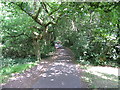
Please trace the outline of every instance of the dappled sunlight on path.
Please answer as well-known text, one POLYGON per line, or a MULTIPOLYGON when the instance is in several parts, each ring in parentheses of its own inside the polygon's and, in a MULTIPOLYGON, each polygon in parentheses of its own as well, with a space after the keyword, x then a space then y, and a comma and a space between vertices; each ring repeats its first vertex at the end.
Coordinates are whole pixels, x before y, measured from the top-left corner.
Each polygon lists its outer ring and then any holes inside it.
POLYGON ((33 88, 83 88, 88 87, 80 80, 79 76, 80 74, 79 67, 76 65, 75 65, 68 63, 63 62, 59 63, 58 62, 55 62, 51 63, 47 70, 43 73, 42 73, 40 78, 33 86, 33 88))
POLYGON ((3 88, 90 88, 88 87, 97 88, 117 88, 118 86, 118 70, 119 69, 110 67, 94 66, 85 66, 85 64, 82 68, 82 65, 73 63, 73 54, 69 53, 71 52, 66 50, 68 49, 58 49, 53 56, 54 57, 51 57, 46 60, 40 62, 39 64, 32 68, 27 70, 24 72, 20 74, 20 73, 13 74, 12 77, 13 78, 10 78, 8 83, 3 86, 3 88))
POLYGON ((32 68, 27 70, 24 72, 20 74, 14 74, 12 78, 10 78, 8 83, 3 86, 3 88, 83 88, 88 87, 86 83, 85 83, 81 80, 80 75, 82 70, 78 67, 80 66, 72 63, 74 57, 73 56, 72 52, 64 48, 62 49, 58 49, 53 56, 54 57, 49 58, 45 61, 41 61, 40 64, 39 64, 32 68))
POLYGON ((33 88, 85 88, 88 86, 81 80, 80 75, 81 69, 80 71, 79 65, 73 64, 72 61, 72 57, 70 53, 68 53, 68 51, 64 49, 58 49, 53 58, 54 58, 54 62, 50 63, 48 67, 45 72, 42 73, 41 76, 37 82, 37 84, 36 82, 33 86, 33 88))

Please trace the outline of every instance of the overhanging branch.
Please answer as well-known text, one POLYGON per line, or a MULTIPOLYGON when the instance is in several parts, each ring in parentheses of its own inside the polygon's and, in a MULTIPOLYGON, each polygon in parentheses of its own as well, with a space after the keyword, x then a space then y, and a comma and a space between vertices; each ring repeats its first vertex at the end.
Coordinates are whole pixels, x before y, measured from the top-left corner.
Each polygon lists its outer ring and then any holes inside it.
POLYGON ((42 1, 42 6, 44 10, 45 10, 49 17, 50 16, 54 21, 55 19, 52 15, 48 15, 50 14, 47 8, 47 5, 43 2, 42 1))
POLYGON ((60 14, 55 20, 54 22, 51 21, 46 24, 45 23, 45 27, 49 26, 50 24, 55 25, 57 24, 63 14, 60 14))
POLYGON ((23 2, 21 4, 17 4, 13 2, 12 3, 16 5, 23 11, 31 17, 32 17, 32 19, 36 22, 41 25, 43 25, 43 21, 39 18, 38 17, 41 10, 40 6, 36 14, 37 15, 34 15, 28 12, 24 9, 22 8, 23 2))
POLYGON ((39 31, 43 31, 41 28, 34 26, 31 27, 34 28, 38 30, 39 31))
POLYGON ((49 10, 48 12, 47 7, 45 3, 43 2, 42 1, 42 6, 44 10, 48 13, 49 13, 49 10))
POLYGON ((44 26, 46 27, 50 25, 50 24, 55 25, 56 23, 49 21, 51 22, 49 22, 44 26))
MULTIPOLYGON (((40 6, 35 16, 34 16, 34 19, 37 19, 41 10, 41 7, 40 6)), ((41 21, 43 21, 41 20, 41 21)), ((41 23, 43 23, 41 22, 41 23)))

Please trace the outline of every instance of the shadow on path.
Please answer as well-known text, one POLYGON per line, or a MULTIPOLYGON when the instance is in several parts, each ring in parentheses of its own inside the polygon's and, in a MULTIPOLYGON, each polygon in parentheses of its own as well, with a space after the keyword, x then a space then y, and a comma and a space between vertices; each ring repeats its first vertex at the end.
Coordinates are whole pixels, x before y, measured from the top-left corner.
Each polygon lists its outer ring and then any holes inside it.
POLYGON ((58 49, 53 58, 54 58, 54 62, 53 62, 50 64, 45 72, 41 74, 41 76, 35 84, 34 82, 34 86, 33 84, 32 88, 85 88, 88 86, 81 80, 80 75, 80 70, 78 66, 72 63, 72 61, 73 57, 72 52, 69 51, 69 50, 62 48, 63 49, 58 49))
POLYGON ((72 61, 74 57, 73 53, 67 48, 62 48, 57 50, 56 49, 55 55, 54 53, 53 57, 48 58, 47 61, 41 61, 40 64, 39 64, 32 68, 20 74, 16 74, 11 78, 10 79, 4 86, 3 84, 3 88, 86 88, 88 87, 86 83, 84 83, 81 79, 81 74, 82 70, 77 65, 72 63, 72 61))

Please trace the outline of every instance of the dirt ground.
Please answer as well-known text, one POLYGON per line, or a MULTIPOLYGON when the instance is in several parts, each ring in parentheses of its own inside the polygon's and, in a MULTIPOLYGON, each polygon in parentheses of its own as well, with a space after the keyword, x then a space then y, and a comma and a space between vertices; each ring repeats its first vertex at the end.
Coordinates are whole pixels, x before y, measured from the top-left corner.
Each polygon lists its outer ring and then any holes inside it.
MULTIPOLYGON (((54 64, 56 63, 61 65, 61 61, 63 64, 63 66, 59 66, 59 71, 62 71, 61 68, 66 69, 65 71, 70 71, 75 68, 75 70, 79 72, 79 77, 83 83, 84 88, 114 88, 118 88, 119 84, 118 86, 119 79, 118 81, 118 68, 107 67, 97 66, 98 67, 92 66, 88 66, 77 64, 73 64, 72 62, 73 58, 73 54, 68 50, 64 49, 59 49, 61 50, 56 51, 54 55, 50 58, 42 61, 35 66, 30 69, 27 70, 22 73, 17 73, 12 75, 12 76, 8 81, 6 84, 2 85, 1 84, 1 88, 29 88, 33 87, 34 84, 39 81, 41 76, 45 77, 44 76, 45 71, 46 72, 50 72, 47 70, 51 70, 53 67, 53 66, 57 67, 58 65, 54 64), (69 68, 71 66, 74 68, 69 68), (52 67, 50 66, 53 65, 52 67), (65 64, 66 63, 68 64, 65 64), (66 68, 63 68, 64 67, 66 68)), ((71 81, 69 80, 67 81, 69 81, 68 83, 71 81)), ((72 82, 74 80, 73 78, 72 82)), ((53 82, 53 79, 52 80, 53 82)), ((75 83, 76 85, 76 82, 75 83)))
MULTIPOLYGON (((46 86, 48 86, 54 88, 56 85, 58 89, 59 88, 63 88, 61 87, 65 88, 63 87, 70 88, 74 88, 76 87, 83 88, 87 87, 87 84, 83 82, 80 78, 80 75, 78 75, 79 70, 81 74, 82 70, 74 64, 72 63, 73 57, 74 59, 72 52, 68 49, 62 48, 58 50, 57 50, 54 55, 50 58, 42 61, 37 65, 32 68, 27 70, 20 74, 21 73, 17 73, 12 76, 8 81, 6 84, 2 85, 2 88, 29 88, 33 87, 34 84, 34 89, 36 86, 36 88, 42 84, 44 84, 40 87, 46 86), (53 82, 47 83, 50 81, 45 82, 45 80, 40 80, 41 78, 45 79, 46 78, 45 74, 49 74, 52 75, 53 73, 53 71, 55 71, 53 77, 55 81, 55 78, 57 77, 55 85, 53 84, 55 83, 51 84, 53 82), (56 69, 52 71, 53 68, 57 68, 56 69), (36 83, 38 82, 39 79, 40 81, 40 83, 36 83), (59 77, 55 76, 56 75, 60 76, 59 77), (60 80, 63 79, 62 81, 60 80), (57 74, 56 72, 57 70, 57 74), (76 75, 75 73, 76 71, 76 75), (49 72, 51 73, 48 73, 49 72), (46 85, 47 84, 49 85, 46 85)), ((46 77, 48 78, 50 77, 46 77)), ((46 79, 48 80, 50 79, 46 79)), ((43 87, 45 88, 47 87, 43 87)))

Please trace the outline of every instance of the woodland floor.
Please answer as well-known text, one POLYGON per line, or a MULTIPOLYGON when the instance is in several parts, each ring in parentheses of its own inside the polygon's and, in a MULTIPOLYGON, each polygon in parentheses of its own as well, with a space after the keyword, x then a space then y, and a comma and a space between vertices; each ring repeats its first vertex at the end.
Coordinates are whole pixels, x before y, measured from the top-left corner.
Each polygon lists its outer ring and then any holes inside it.
POLYGON ((73 59, 71 52, 64 48, 61 49, 57 50, 53 57, 47 59, 42 61, 37 65, 27 70, 23 72, 25 73, 17 73, 12 76, 6 84, 2 85, 2 88, 118 88, 118 68, 105 67, 81 66, 83 65, 73 63, 72 59, 73 59))

